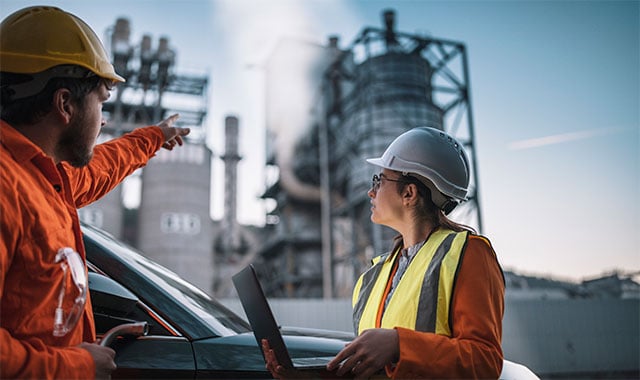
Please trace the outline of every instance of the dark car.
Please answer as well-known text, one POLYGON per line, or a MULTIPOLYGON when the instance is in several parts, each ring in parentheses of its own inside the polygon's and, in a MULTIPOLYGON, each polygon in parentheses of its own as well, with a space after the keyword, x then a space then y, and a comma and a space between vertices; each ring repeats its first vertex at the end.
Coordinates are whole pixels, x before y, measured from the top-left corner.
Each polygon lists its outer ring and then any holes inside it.
MULTIPOLYGON (((217 301, 164 267, 148 259, 130 247, 102 231, 84 224, 83 229, 89 272, 89 284, 98 338, 113 327, 126 323, 147 322, 149 328, 146 336, 118 338, 110 346, 116 350, 116 363, 118 368, 111 376, 116 378, 271 378, 270 374, 266 371, 263 357, 249 326, 244 320, 217 301)), ((282 333, 292 358, 300 358, 334 356, 353 336, 347 333, 319 330, 282 328, 282 333)))

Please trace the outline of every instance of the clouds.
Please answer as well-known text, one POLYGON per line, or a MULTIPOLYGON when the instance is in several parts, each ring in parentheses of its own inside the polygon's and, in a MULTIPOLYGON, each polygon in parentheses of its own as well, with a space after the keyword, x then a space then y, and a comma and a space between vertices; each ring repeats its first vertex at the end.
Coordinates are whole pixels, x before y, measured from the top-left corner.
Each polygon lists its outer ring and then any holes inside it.
POLYGON ((608 135, 617 134, 633 130, 629 127, 609 127, 558 134, 541 137, 515 141, 508 144, 508 150, 520 150, 537 148, 545 146, 566 143, 581 140, 589 139, 608 135))

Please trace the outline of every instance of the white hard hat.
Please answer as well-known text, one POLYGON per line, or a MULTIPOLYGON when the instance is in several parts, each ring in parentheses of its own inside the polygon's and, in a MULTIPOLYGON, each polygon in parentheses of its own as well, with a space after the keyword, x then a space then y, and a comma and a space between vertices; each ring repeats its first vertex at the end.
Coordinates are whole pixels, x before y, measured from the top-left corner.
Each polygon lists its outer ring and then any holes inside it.
POLYGON ((369 163, 383 168, 400 172, 404 175, 412 176, 418 179, 430 189, 433 203, 447 214, 461 202, 465 201, 469 188, 470 173, 468 160, 461 144, 452 137, 439 129, 428 127, 416 127, 400 135, 390 144, 381 157, 366 159, 369 163))

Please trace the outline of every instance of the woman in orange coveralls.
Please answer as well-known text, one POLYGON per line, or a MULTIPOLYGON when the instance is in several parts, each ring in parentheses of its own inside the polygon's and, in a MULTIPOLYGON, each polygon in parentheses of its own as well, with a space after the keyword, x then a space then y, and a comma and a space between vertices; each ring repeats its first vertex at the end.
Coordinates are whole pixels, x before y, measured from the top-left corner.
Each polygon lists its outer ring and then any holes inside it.
POLYGON ((171 150, 190 130, 171 126, 178 116, 172 116, 158 125, 139 129, 101 145, 95 146, 96 139, 103 124, 102 105, 109 97, 109 91, 115 82, 125 81, 115 71, 98 37, 82 20, 57 8, 41 6, 22 9, 5 18, 0 26, 0 114, 0 336, 0 378, 69 379, 108 378, 115 367, 113 349, 97 345, 91 303, 87 293, 85 254, 77 209, 97 200, 119 184, 125 177, 144 165, 162 147, 171 150))
MULTIPOLYGON (((393 378, 499 378, 504 358, 501 347, 502 321, 504 306, 504 276, 488 239, 477 235, 469 228, 451 221, 446 216, 458 203, 466 199, 469 183, 468 161, 460 144, 445 133, 434 128, 418 127, 404 133, 392 142, 381 157, 366 160, 382 169, 374 178, 368 194, 371 200, 371 221, 390 227, 399 233, 390 252, 374 259, 372 267, 359 278, 353 296, 355 338, 327 366, 327 373, 317 374, 321 377, 349 377, 366 378, 386 375, 393 378)), ((275 377, 308 377, 306 373, 288 371, 277 363, 267 342, 263 343, 267 366, 275 377)))

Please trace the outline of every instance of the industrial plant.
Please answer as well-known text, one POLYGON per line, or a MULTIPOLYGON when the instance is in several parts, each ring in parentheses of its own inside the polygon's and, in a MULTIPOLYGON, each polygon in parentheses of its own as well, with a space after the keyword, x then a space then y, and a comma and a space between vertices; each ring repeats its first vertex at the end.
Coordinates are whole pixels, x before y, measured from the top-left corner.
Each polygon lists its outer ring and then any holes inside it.
POLYGON ((398 32, 395 27, 395 12, 385 11, 382 28, 366 27, 346 48, 339 47, 339 37, 331 36, 326 46, 283 38, 266 61, 266 171, 278 174, 268 177, 262 198, 275 200, 275 206, 266 217, 267 224, 263 227, 239 226, 236 216, 237 164, 242 158, 238 150, 240 119, 229 115, 225 121, 225 150, 216 157, 224 161, 224 218, 216 222, 209 217, 213 153, 206 145, 206 114, 208 77, 204 74, 181 74, 174 66, 176 53, 170 46, 168 37, 162 36, 155 47, 151 35, 144 35, 139 43, 130 42, 130 20, 118 18, 111 32, 111 51, 116 69, 128 80, 105 107, 110 122, 102 137, 109 138, 180 112, 179 124, 193 129, 185 147, 170 153, 162 151, 138 174, 141 189, 140 204, 136 210, 127 210, 122 203, 122 188, 118 188, 105 199, 80 211, 83 220, 98 226, 127 241, 213 295, 226 296, 233 294, 230 277, 248 263, 257 262, 269 297, 348 297, 357 275, 366 267, 374 252, 385 252, 394 236, 390 229, 369 223, 368 191, 373 171, 364 158, 380 155, 391 140, 406 130, 423 125, 445 130, 465 145, 473 169, 469 199, 457 212, 457 218, 481 231, 481 221, 466 51, 463 43, 398 32))
MULTIPOLYGON (((324 46, 290 38, 280 40, 265 62, 266 181, 261 198, 274 205, 265 217, 265 226, 248 226, 237 223, 237 203, 238 164, 242 159, 238 141, 243 120, 230 114, 224 121, 225 152, 214 152, 206 145, 207 127, 220 128, 215 121, 206 120, 210 79, 206 73, 182 72, 174 65, 177 54, 166 35, 154 42, 151 34, 132 42, 129 19, 118 19, 109 33, 109 45, 116 71, 126 78, 103 108, 110 122, 103 132, 103 141, 142 126, 150 125, 179 112, 179 125, 192 128, 184 146, 171 152, 161 150, 144 168, 102 200, 78 211, 82 220, 103 229, 134 246, 151 259, 171 269, 211 296, 227 300, 236 297, 230 277, 248 264, 254 263, 268 298, 314 299, 347 303, 357 276, 368 266, 372 257, 389 249, 395 232, 370 222, 368 193, 374 169, 364 158, 380 156, 392 139, 415 126, 430 126, 446 131, 465 146, 472 171, 469 200, 453 212, 451 217, 482 232, 482 210, 467 51, 463 42, 401 32, 396 27, 394 10, 384 10, 380 27, 365 27, 351 40, 343 43, 340 36, 330 36, 324 46), (224 198, 224 215, 221 220, 212 220, 210 213, 212 178, 224 178, 224 194, 212 194, 224 198), (139 185, 139 205, 128 209, 122 201, 126 186, 139 185), (224 174, 212 176, 213 160, 224 162, 224 174)), ((578 284, 505 272, 507 291, 504 348, 508 358, 533 357, 516 342, 529 339, 532 349, 539 349, 535 369, 554 378, 582 368, 608 368, 611 373, 637 373, 638 341, 638 303, 640 287, 629 274, 614 273, 578 284), (592 313, 585 326, 601 325, 612 338, 624 356, 595 358, 612 345, 600 340, 587 352, 580 352, 580 338, 565 336, 566 332, 581 334, 572 323, 553 337, 561 340, 547 356, 542 355, 546 342, 533 330, 516 322, 514 310, 528 310, 516 320, 541 330, 540 322, 557 323, 561 303, 571 300, 619 300, 607 305, 622 326, 606 326, 609 315, 592 313), (564 361, 550 364, 551 355, 564 361)), ((580 310, 600 310, 596 306, 582 305, 580 310)))

